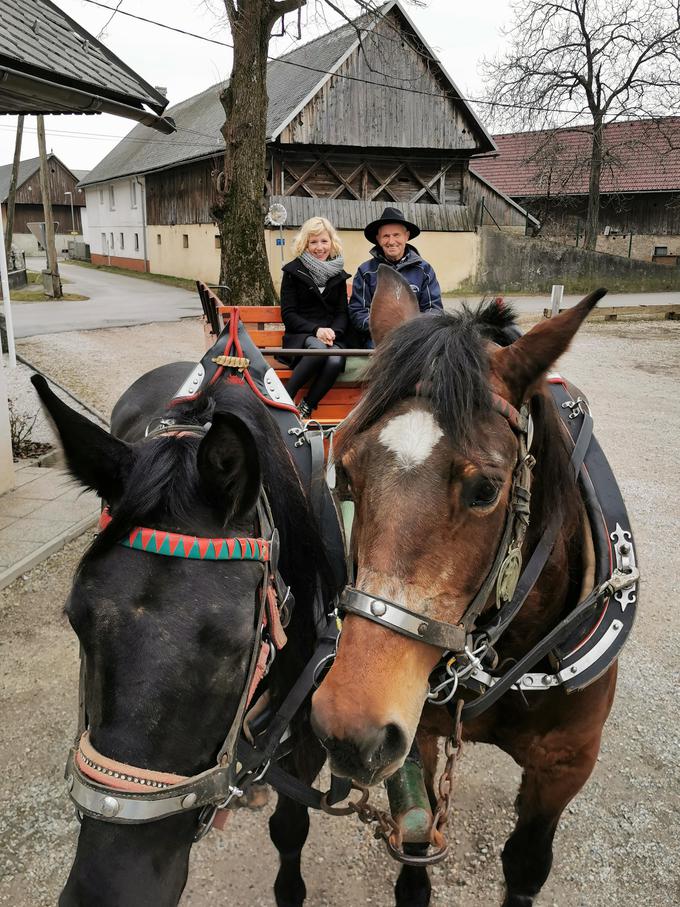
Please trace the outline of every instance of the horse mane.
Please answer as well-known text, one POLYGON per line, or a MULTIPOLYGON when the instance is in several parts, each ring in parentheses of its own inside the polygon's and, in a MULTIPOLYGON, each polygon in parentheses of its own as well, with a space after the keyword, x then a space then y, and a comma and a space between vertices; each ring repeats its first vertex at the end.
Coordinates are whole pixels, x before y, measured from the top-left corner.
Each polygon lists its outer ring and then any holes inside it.
MULTIPOLYGON (((250 430, 259 453, 263 484, 282 543, 279 563, 282 575, 296 577, 299 585, 306 586, 297 592, 298 596, 313 601, 318 577, 329 601, 337 590, 333 588, 332 574, 306 497, 278 427, 263 404, 246 388, 221 382, 197 399, 168 410, 165 415, 185 425, 202 426, 210 422, 216 413, 231 413, 241 418, 250 430)), ((84 556, 83 561, 108 550, 134 526, 143 525, 151 518, 161 518, 171 523, 191 522, 197 506, 203 505, 214 509, 215 505, 201 481, 197 466, 197 451, 201 437, 188 435, 180 438, 161 436, 136 445, 132 468, 125 480, 123 494, 117 502, 109 525, 98 534, 84 556)))
MULTIPOLYGON (((495 300, 472 307, 465 303, 458 312, 427 315, 410 320, 391 332, 375 353, 365 374, 366 388, 361 401, 344 424, 335 447, 335 456, 339 460, 358 436, 373 425, 400 401, 426 394, 434 416, 453 444, 465 452, 473 446, 476 424, 492 415, 492 401, 489 380, 488 342, 507 347, 520 335, 512 305, 498 305, 495 300)), ((533 453, 537 460, 536 483, 532 497, 532 529, 544 527, 557 506, 562 508, 567 526, 577 515, 576 496, 563 493, 571 487, 569 454, 559 422, 559 416, 551 400, 540 389, 531 399, 534 428, 533 453)))

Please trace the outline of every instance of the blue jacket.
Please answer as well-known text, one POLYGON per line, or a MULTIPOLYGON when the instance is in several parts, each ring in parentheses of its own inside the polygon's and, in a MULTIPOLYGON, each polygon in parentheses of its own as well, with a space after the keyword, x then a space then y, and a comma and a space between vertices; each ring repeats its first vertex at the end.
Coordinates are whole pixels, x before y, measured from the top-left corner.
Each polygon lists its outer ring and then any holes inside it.
POLYGON ((429 263, 423 260, 414 246, 407 244, 405 255, 400 261, 395 263, 387 260, 378 246, 374 246, 371 251, 372 258, 360 266, 354 278, 351 298, 349 302, 349 313, 351 322, 366 342, 370 339, 369 320, 371 302, 376 288, 378 267, 382 263, 391 265, 408 281, 418 300, 420 311, 442 310, 441 290, 433 268, 429 263))

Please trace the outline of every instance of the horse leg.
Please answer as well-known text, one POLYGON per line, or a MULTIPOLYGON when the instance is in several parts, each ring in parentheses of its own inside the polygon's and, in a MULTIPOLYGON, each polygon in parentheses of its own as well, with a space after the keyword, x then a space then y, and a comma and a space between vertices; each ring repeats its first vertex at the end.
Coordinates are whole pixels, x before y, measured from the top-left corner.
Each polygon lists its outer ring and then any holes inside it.
MULTIPOLYGON (((395 907, 429 907, 431 896, 431 884, 427 868, 404 864, 401 869, 395 885, 395 907)), ((423 767, 423 776, 430 803, 433 809, 436 801, 434 786, 438 753, 437 737, 419 732, 416 737, 423 767)), ((429 844, 404 844, 404 852, 410 855, 420 856, 426 854, 429 844)))
POLYGON ((524 770, 516 805, 517 823, 502 852, 502 860, 507 892, 503 907, 530 907, 549 875, 553 858, 552 843, 559 819, 564 809, 585 784, 593 769, 599 752, 602 727, 609 711, 613 689, 612 683, 610 696, 600 698, 590 715, 595 718, 595 727, 584 728, 582 717, 588 710, 584 695, 580 722, 568 723, 541 736, 536 735, 515 757, 524 770), (597 704, 604 714, 597 716, 597 704))
POLYGON ((279 794, 276 808, 269 821, 270 837, 279 854, 280 866, 275 880, 274 891, 277 907, 301 907, 306 897, 306 887, 300 871, 301 853, 308 835, 310 822, 307 808, 284 795, 279 794))
MULTIPOLYGON (((301 874, 301 853, 308 835, 310 823, 307 808, 285 795, 279 793, 276 807, 269 821, 270 837, 279 854, 280 865, 274 884, 274 892, 277 907, 302 907, 306 897, 306 887, 301 874)), ((300 746, 304 754, 304 765, 296 765, 295 753, 290 760, 284 760, 281 766, 292 772, 304 782, 310 784, 318 775, 325 760, 325 754, 315 738, 304 736, 304 746, 300 746)))

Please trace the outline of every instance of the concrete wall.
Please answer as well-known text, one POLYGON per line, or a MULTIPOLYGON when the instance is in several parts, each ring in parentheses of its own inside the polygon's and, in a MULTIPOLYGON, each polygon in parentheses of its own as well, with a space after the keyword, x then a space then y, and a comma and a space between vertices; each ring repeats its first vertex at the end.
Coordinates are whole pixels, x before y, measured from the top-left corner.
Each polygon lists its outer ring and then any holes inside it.
MULTIPOLYGON (((150 225, 148 229, 149 264, 151 272, 194 279, 199 278, 209 283, 218 283, 220 264, 220 254, 217 228, 213 225, 194 225, 158 226, 150 225)), ((414 243, 421 254, 433 265, 444 292, 452 291, 475 274, 478 261, 479 239, 476 233, 459 232, 453 233, 423 232, 414 243)), ((291 261, 295 256, 293 245, 297 229, 283 229, 284 246, 277 246, 276 242, 280 235, 278 230, 265 230, 265 242, 275 288, 280 289, 282 264, 291 261)), ((370 245, 360 231, 339 231, 343 247, 346 270, 353 275, 360 264, 368 258, 370 245)))
MULTIPOLYGON (((28 256, 36 257, 44 254, 44 250, 41 249, 35 237, 30 233, 25 234, 13 234, 12 243, 13 248, 23 251, 28 256)), ((82 242, 82 236, 69 233, 65 234, 60 233, 55 235, 55 242, 58 255, 66 254, 68 250, 68 242, 74 239, 82 242)))
MULTIPOLYGON (((108 258, 115 259, 131 260, 139 264, 131 266, 138 270, 144 270, 144 230, 145 216, 144 179, 140 187, 135 177, 109 181, 103 184, 86 187, 87 235, 86 240, 90 246, 93 262, 96 255, 105 258, 108 264, 108 258)), ((131 267, 121 263, 120 267, 131 267)))
POLYGON ((673 268, 597 252, 589 252, 539 238, 524 238, 503 233, 494 228, 484 228, 481 234, 481 247, 479 263, 475 277, 464 287, 465 291, 494 293, 501 292, 548 292, 553 284, 563 284, 567 292, 579 292, 603 285, 612 291, 680 290, 680 268, 673 268))

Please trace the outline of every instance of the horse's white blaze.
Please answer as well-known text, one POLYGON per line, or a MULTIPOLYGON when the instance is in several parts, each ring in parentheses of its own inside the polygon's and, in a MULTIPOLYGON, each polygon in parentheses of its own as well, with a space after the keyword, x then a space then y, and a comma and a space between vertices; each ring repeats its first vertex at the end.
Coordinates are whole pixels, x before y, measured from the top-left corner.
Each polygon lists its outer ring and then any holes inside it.
POLYGON ((443 435, 443 431, 437 423, 431 413, 420 409, 416 409, 395 417, 380 432, 379 441, 388 449, 395 454, 399 467, 408 470, 423 464, 430 456, 435 446, 443 435))

